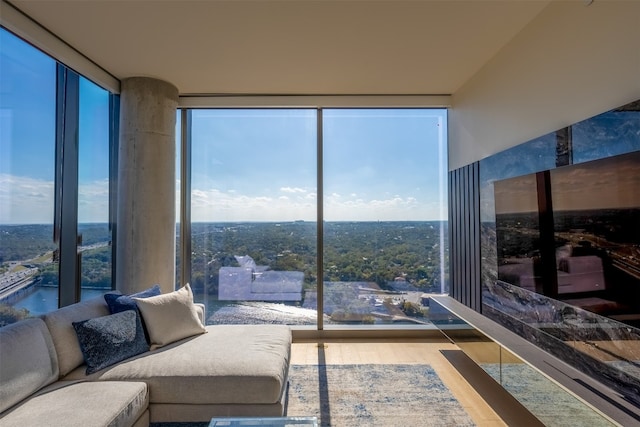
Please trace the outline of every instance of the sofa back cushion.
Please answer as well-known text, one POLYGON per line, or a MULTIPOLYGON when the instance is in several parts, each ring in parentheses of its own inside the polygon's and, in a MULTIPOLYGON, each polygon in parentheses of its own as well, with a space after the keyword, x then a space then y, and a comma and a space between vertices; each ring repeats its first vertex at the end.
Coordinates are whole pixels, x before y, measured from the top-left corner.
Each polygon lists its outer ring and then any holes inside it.
POLYGON ((102 295, 85 301, 64 307, 43 316, 45 322, 51 334, 58 359, 60 376, 64 376, 80 365, 84 363, 84 359, 75 330, 72 323, 103 316, 111 314, 102 295))
POLYGON ((0 328, 0 413, 6 410, 43 387, 57 380, 59 374, 58 363, 53 342, 45 323, 40 318, 31 318, 0 328))
POLYGON ((193 301, 193 295, 190 285, 188 284, 173 292, 146 298, 134 298, 145 321, 151 343, 151 350, 153 350, 184 338, 199 334, 206 333, 206 329, 200 319, 199 312, 193 301))

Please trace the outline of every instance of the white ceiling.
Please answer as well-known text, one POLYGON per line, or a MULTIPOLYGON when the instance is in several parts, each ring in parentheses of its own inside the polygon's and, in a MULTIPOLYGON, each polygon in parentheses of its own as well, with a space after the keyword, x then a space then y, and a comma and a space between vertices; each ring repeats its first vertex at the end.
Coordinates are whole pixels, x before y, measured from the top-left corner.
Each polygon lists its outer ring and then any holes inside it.
POLYGON ((181 94, 324 94, 453 94, 547 5, 547 0, 199 0, 8 0, 13 5, 119 79, 134 76, 151 76, 177 85, 181 94))

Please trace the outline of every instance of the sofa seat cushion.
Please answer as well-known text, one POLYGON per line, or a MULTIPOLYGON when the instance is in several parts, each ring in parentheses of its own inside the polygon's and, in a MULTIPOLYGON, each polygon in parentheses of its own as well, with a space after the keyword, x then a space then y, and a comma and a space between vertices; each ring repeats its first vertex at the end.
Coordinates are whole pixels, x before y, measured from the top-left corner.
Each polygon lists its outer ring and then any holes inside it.
POLYGON ((0 419, 0 424, 4 427, 45 426, 85 427, 126 426, 133 426, 138 418, 147 410, 149 402, 146 383, 137 382, 85 382, 59 381, 47 387, 10 411, 0 419))
POLYGON ((86 377, 83 369, 75 369, 66 379, 88 378, 95 380, 118 380, 143 381, 149 384, 150 403, 201 404, 271 404, 279 402, 287 381, 291 347, 291 333, 289 327, 282 325, 214 325, 207 327, 207 333, 184 339, 157 350, 140 355, 86 377))

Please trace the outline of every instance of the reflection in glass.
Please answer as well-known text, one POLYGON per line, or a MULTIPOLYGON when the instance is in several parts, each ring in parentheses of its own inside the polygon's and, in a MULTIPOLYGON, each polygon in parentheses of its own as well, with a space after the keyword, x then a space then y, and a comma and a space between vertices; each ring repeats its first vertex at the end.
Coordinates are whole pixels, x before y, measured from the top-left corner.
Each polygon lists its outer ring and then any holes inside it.
POLYGON ((559 299, 567 303, 607 317, 622 321, 636 327, 640 327, 640 230, 638 226, 640 215, 640 192, 637 187, 640 182, 640 151, 553 170, 550 175, 554 212, 554 231, 559 299))
POLYGON ((640 150, 640 99, 610 111, 577 123, 571 126, 572 132, 573 159, 575 164, 640 150))
POLYGON ((56 309, 58 305, 58 267, 55 246, 52 242, 53 226, 55 143, 56 65, 53 60, 3 29, 0 29, 0 249, 0 326, 14 322, 24 317, 39 315, 56 309))
POLYGON ((496 240, 498 259, 498 278, 502 280, 535 292, 542 292, 542 285, 540 277, 540 246, 538 205, 535 173, 517 177, 494 182, 496 226, 496 240))
POLYGON ((554 297, 569 304, 621 321, 637 328, 640 324, 640 230, 637 225, 640 211, 640 194, 637 190, 637 184, 640 180, 640 151, 605 159, 552 169, 548 175, 538 173, 494 182, 496 222, 496 241, 498 257, 498 278, 505 282, 532 291, 554 297), (555 287, 551 293, 545 291, 546 272, 550 268, 555 287), (541 177, 548 182, 550 191, 546 191, 535 183, 541 177), (545 229, 539 219, 549 215, 551 227, 545 229), (540 205, 540 198, 549 202, 540 205))

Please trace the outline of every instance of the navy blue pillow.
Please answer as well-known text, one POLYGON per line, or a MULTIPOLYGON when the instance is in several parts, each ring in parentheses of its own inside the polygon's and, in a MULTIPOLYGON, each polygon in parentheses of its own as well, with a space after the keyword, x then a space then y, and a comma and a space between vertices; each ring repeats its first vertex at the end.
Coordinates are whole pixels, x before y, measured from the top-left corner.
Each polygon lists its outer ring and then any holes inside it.
POLYGON ((145 337, 137 310, 127 310, 122 312, 114 314, 72 323, 77 335, 82 353, 87 366, 85 374, 90 374, 105 368, 126 359, 149 350, 149 346, 145 337))
POLYGON ((109 294, 110 293, 104 295, 105 300, 109 308, 110 313, 113 314, 128 310, 137 310, 137 304, 133 298, 146 298, 159 295, 161 294, 160 286, 157 284, 150 288, 134 294, 129 295, 109 294))

